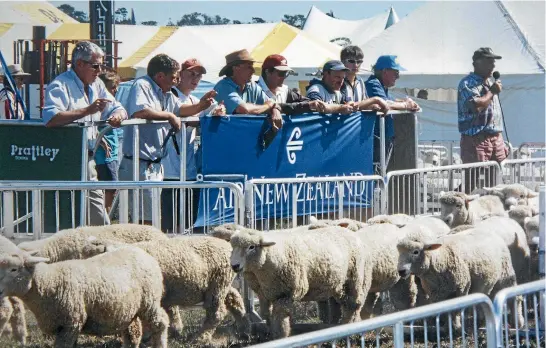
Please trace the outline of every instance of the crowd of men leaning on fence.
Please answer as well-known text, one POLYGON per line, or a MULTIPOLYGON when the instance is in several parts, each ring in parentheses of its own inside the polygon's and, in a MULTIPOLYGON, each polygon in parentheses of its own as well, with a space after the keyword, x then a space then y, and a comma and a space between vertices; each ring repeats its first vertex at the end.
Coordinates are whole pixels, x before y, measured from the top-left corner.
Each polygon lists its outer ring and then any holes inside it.
MULTIPOLYGON (((373 74, 366 80, 357 75, 363 62, 364 53, 358 46, 347 46, 341 51, 340 60, 329 60, 322 68, 322 78, 311 80, 304 96, 283 83, 292 70, 284 57, 277 54, 270 55, 261 64, 261 75, 256 83, 252 79, 257 63, 246 49, 233 52, 225 56, 226 63, 219 73, 223 77, 214 88, 199 99, 192 94, 207 70, 198 59, 190 58, 180 64, 166 54, 158 54, 149 61, 146 75, 134 80, 126 104, 122 105, 114 98, 120 78, 112 71, 102 72, 104 53, 101 48, 89 41, 81 41, 73 49, 71 69, 60 75, 47 86, 42 117, 47 127, 58 127, 77 121, 105 120, 115 128, 104 137, 96 154, 91 153, 90 180, 119 180, 133 181, 133 128, 125 127, 122 145, 119 140, 121 122, 128 118, 163 121, 169 122, 142 125, 139 129, 139 180, 149 181, 180 180, 180 146, 170 130, 177 131, 181 129, 181 118, 192 116, 220 116, 228 114, 267 115, 274 135, 283 125, 282 114, 295 115, 313 112, 347 115, 357 111, 419 110, 419 105, 410 98, 395 99, 389 95, 389 88, 394 86, 401 70, 405 70, 394 55, 379 56, 373 68, 373 74)), ((472 57, 474 70, 460 82, 458 92, 458 119, 461 136, 461 154, 463 162, 472 162, 492 160, 502 161, 507 156, 502 137, 502 119, 498 97, 502 89, 500 81, 491 81, 495 60, 501 58, 489 48, 479 48, 472 57)), ((111 208, 114 192, 97 190, 90 192, 90 224, 109 223, 108 212, 111 208)), ((199 147, 194 144, 199 131, 198 124, 188 124, 186 151, 186 180, 195 180, 198 172, 199 147)), ((0 119, 21 119, 20 107, 9 84, 4 81, 5 88, 0 93, 2 104, 0 119)), ((140 221, 151 222, 151 191, 144 190, 140 221)), ((387 148, 392 148, 394 132, 392 116, 385 116, 385 135, 387 148)), ((9 69, 16 82, 17 88, 21 87, 27 74, 17 65, 12 65, 9 69)), ((374 131, 374 163, 379 160, 379 116, 376 116, 374 131)), ((93 148, 99 130, 95 128, 89 131, 89 149, 93 148)), ((189 202, 193 212, 197 211, 198 194, 193 194, 189 202)), ((163 190, 162 201, 172 200, 172 190, 163 190)), ((164 211, 163 221, 173 220, 164 211)), ((191 213, 188 219, 195 220, 195 213, 191 213)), ((166 229, 174 228, 171 223, 166 229)))

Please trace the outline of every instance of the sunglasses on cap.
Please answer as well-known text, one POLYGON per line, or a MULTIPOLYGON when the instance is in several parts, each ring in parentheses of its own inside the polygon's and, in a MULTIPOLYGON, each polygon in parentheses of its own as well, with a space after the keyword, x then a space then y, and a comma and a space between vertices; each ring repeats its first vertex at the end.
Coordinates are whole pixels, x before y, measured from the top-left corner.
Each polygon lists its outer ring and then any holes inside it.
POLYGON ((357 59, 347 59, 346 61, 352 64, 362 64, 363 62, 363 60, 361 59, 355 60, 357 59))

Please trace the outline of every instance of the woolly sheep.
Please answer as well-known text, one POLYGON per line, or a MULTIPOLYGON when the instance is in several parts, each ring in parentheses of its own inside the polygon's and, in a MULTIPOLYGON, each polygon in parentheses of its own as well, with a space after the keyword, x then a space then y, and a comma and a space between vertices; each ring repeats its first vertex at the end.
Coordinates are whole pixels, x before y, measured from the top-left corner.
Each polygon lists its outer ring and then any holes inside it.
MULTIPOLYGON (((408 278, 412 273, 419 278, 432 303, 477 292, 486 294, 493 298, 497 291, 507 287, 516 285, 516 277, 511 262, 510 253, 503 240, 497 236, 472 229, 464 232, 435 239, 428 237, 426 233, 410 233, 398 243, 399 259, 398 268, 400 276, 408 278)), ((455 329, 461 329, 460 314, 458 313, 455 318, 455 329)), ((517 316, 522 319, 521 311, 517 316)))
MULTIPOLYGON (((162 301, 162 306, 168 310, 174 306, 188 307, 202 302, 206 312, 206 318, 196 338, 196 342, 209 343, 214 332, 226 314, 226 307, 236 320, 239 330, 243 333, 250 329, 250 323, 245 315, 244 302, 238 291, 231 286, 235 275, 230 266, 231 244, 223 240, 208 236, 172 237, 165 241, 152 241, 136 243, 130 246, 141 248, 157 260, 161 268, 164 282, 165 291, 162 301)), ((87 256, 95 255, 127 246, 128 245, 107 241, 92 241, 82 252, 87 256)))
POLYGON ((355 233, 343 228, 333 226, 331 227, 297 233, 285 232, 271 232, 264 233, 240 227, 232 235, 230 240, 233 250, 231 256, 231 266, 237 272, 242 272, 253 291, 271 304, 270 328, 273 339, 290 335, 289 318, 294 301, 324 301, 332 297, 342 305, 342 323, 349 323, 357 320, 371 282, 371 266, 362 253, 363 247, 355 233))
POLYGON ((429 149, 425 150, 421 150, 420 152, 423 159, 423 162, 426 167, 427 165, 428 164, 434 166, 439 166, 441 162, 440 157, 441 159, 441 153, 439 150, 435 149, 429 149))
POLYGON ((531 258, 530 265, 531 280, 538 279, 539 275, 539 226, 539 215, 525 218, 524 227, 527 239, 531 252, 531 258))
POLYGON ((89 238, 103 239, 128 243, 133 243, 152 240, 167 240, 170 238, 158 229, 152 226, 133 224, 114 224, 112 225, 82 227, 60 231, 48 238, 41 240, 20 243, 18 247, 37 256, 49 258, 51 262, 55 262, 67 260, 80 259, 84 258, 81 253, 83 248, 88 242, 89 238))
MULTIPOLYGON (((25 316, 26 310, 21 300, 15 297, 5 297, 0 300, 0 335, 3 333, 9 333, 10 331, 14 338, 23 345, 26 345, 27 329, 25 316)), ((18 254, 23 254, 23 252, 10 240, 0 235, 0 256, 18 254)))
POLYGON ((462 160, 459 153, 453 153, 452 156, 452 163, 449 162, 449 158, 444 158, 442 161, 442 166, 463 164, 462 163, 462 160))
POLYGON ((497 235, 504 241, 510 252, 512 264, 516 274, 518 283, 521 284, 530 280, 530 251, 525 232, 521 226, 515 221, 506 217, 493 216, 487 219, 475 223, 474 227, 480 231, 486 231, 487 233, 497 235))
POLYGON ((441 218, 452 228, 456 227, 463 224, 468 224, 472 225, 475 221, 479 221, 483 216, 506 216, 503 205, 499 197, 495 196, 481 196, 475 195, 469 196, 464 193, 451 191, 446 193, 442 191, 439 199, 441 207, 441 218))
POLYGON ((140 338, 134 336, 142 333, 137 330, 131 330, 137 318, 147 323, 151 327, 153 347, 167 347, 168 316, 161 306, 161 299, 163 292, 163 281, 160 268, 156 260, 141 249, 132 247, 115 252, 107 253, 85 260, 72 260, 50 264, 46 258, 17 254, 0 257, 0 296, 18 296, 34 314, 41 330, 46 334, 55 336, 55 347, 71 347, 75 345, 80 333, 102 336, 121 333, 124 341, 124 346, 138 347, 140 338))
POLYGON ((371 218, 367 220, 367 224, 369 225, 378 224, 382 224, 386 223, 395 225, 399 226, 404 225, 414 219, 413 217, 405 214, 392 214, 390 215, 378 215, 371 218))
POLYGON ((508 212, 508 216, 512 219, 519 223, 522 228, 524 227, 524 223, 526 218, 528 217, 532 217, 538 214, 538 210, 533 207, 526 205, 518 205, 516 206, 511 206, 509 211, 508 212))
MULTIPOLYGON (((534 192, 523 185, 518 183, 513 184, 501 185, 491 188, 485 186, 482 190, 489 194, 495 195, 499 196, 504 204, 505 209, 509 209, 513 206, 524 205, 533 205, 534 201, 532 198, 538 197, 538 193, 534 192)), ((538 210, 538 204, 534 207, 538 210)))

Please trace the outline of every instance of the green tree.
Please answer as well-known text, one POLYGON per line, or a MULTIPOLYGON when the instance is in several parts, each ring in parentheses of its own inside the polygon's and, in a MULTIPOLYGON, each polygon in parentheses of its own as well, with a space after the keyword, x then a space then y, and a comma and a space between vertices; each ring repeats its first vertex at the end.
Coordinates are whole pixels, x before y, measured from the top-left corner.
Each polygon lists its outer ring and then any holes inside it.
POLYGON ((57 7, 57 8, 69 16, 82 23, 86 23, 90 21, 89 20, 87 13, 83 11, 78 11, 72 6, 68 4, 63 4, 57 7))
POLYGON ((189 26, 210 25, 221 25, 228 24, 231 22, 229 19, 222 17, 218 15, 210 16, 204 13, 194 12, 193 13, 185 14, 181 17, 181 19, 176 22, 176 25, 181 26, 189 26))
POLYGON ((141 25, 153 26, 157 26, 158 24, 158 22, 156 21, 145 21, 141 22, 141 25))
POLYGON ((299 14, 295 15, 291 15, 285 14, 283 17, 282 21, 288 24, 297 28, 302 29, 306 19, 307 18, 303 15, 299 14))
POLYGON ((254 24, 257 23, 268 23, 265 20, 259 17, 252 17, 252 22, 250 22, 254 24))

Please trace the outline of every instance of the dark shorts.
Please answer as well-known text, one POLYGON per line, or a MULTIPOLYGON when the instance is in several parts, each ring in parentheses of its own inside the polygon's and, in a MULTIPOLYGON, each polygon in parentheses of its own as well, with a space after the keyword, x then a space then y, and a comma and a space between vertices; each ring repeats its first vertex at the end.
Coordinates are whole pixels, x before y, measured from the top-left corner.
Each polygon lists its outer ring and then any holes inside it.
POLYGON ((99 181, 118 181, 118 162, 119 161, 115 160, 111 162, 104 164, 98 164, 96 165, 96 169, 99 181))
POLYGON ((461 151, 461 159, 463 163, 471 163, 489 161, 495 161, 500 162, 507 158, 508 150, 504 143, 502 133, 495 134, 485 133, 480 133, 473 136, 470 136, 462 134, 460 143, 461 151))

